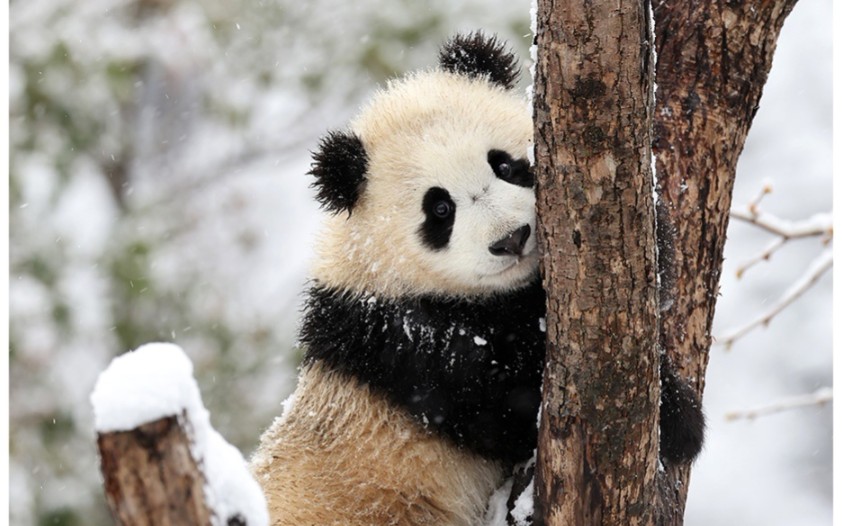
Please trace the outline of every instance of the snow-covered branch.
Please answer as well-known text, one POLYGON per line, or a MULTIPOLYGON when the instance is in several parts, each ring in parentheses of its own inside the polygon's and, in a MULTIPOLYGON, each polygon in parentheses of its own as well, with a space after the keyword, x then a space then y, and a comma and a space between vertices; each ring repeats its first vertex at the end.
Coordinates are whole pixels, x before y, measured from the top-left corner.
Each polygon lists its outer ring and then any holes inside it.
MULTIPOLYGON (((767 183, 763 187, 757 197, 744 206, 732 208, 729 217, 751 224, 776 237, 759 253, 739 265, 736 271, 737 279, 741 278, 747 270, 762 261, 767 261, 790 240, 817 237, 824 246, 829 245, 833 238, 833 230, 832 213, 818 213, 806 219, 795 221, 784 220, 761 210, 760 203, 763 198, 772 192, 772 185, 767 183)), ((802 275, 782 296, 776 303, 760 316, 742 326, 732 330, 715 339, 717 344, 725 345, 728 350, 736 340, 760 325, 768 325, 773 318, 802 295, 833 265, 832 249, 826 248, 817 259, 812 262, 802 275)))
POLYGON ((829 387, 823 387, 812 393, 786 398, 775 403, 759 407, 753 409, 732 411, 725 415, 726 420, 731 421, 739 419, 753 419, 757 417, 793 409, 814 406, 823 406, 832 401, 833 397, 832 389, 829 387))
POLYGON ((715 340, 717 344, 725 345, 728 350, 737 339, 759 326, 767 326, 773 318, 802 295, 828 270, 832 267, 833 257, 831 249, 826 249, 817 259, 813 261, 804 273, 766 312, 750 322, 727 333, 715 340))
POLYGON ((100 376, 91 396, 107 500, 114 517, 121 525, 150 524, 209 524, 213 526, 263 526, 269 523, 265 499, 259 486, 249 472, 243 456, 211 427, 209 415, 203 404, 192 373, 193 365, 180 348, 171 344, 150 344, 116 358, 100 376))
POLYGON ((833 234, 832 217, 831 213, 818 213, 806 219, 798 221, 789 221, 778 218, 774 215, 762 212, 755 208, 753 213, 750 208, 748 212, 733 208, 730 213, 731 217, 740 220, 747 222, 778 236, 786 240, 808 237, 822 236, 823 242, 829 241, 833 234))
POLYGON ((742 277, 746 270, 762 261, 768 261, 774 253, 791 240, 812 237, 820 237, 822 243, 826 245, 832 240, 833 234, 832 215, 828 213, 819 213, 801 221, 787 221, 770 214, 762 212, 759 207, 761 199, 772 191, 771 186, 767 184, 756 199, 747 204, 744 208, 733 208, 730 213, 731 218, 747 222, 777 237, 762 251, 739 266, 736 272, 738 278, 742 277))

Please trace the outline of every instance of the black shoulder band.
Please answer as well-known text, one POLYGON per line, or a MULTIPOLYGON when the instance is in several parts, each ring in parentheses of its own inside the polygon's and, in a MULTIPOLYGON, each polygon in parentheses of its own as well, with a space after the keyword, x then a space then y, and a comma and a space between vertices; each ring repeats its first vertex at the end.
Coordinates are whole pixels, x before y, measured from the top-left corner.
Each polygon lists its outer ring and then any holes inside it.
POLYGON ((444 435, 456 443, 486 457, 511 462, 523 461, 531 455, 537 439, 536 417, 539 404, 545 337, 542 331, 546 297, 538 282, 528 288, 480 301, 423 296, 399 301, 388 301, 315 286, 309 292, 300 339, 307 346, 305 364, 318 361, 332 370, 351 376, 389 397, 392 402, 404 408, 421 424, 444 435))

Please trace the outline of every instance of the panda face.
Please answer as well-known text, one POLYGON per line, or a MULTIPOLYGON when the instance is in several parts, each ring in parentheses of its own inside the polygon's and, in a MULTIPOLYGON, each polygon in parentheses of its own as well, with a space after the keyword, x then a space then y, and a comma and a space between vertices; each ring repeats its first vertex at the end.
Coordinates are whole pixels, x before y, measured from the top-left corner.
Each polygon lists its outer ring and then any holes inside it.
POLYGON ((524 100, 485 81, 434 70, 412 76, 381 91, 351 126, 365 153, 365 177, 359 188, 359 196, 349 213, 338 213, 328 220, 318 251, 315 278, 327 285, 395 297, 417 294, 447 295, 465 297, 486 295, 523 287, 537 274, 537 258, 534 180, 526 156, 532 140, 532 123, 524 100))
POLYGON ((504 150, 494 148, 485 152, 478 147, 470 162, 451 177, 431 177, 430 186, 423 190, 423 196, 416 200, 423 215, 416 233, 419 244, 416 251, 417 260, 422 261, 431 276, 444 276, 468 289, 489 290, 510 289, 524 283, 534 274, 537 257, 535 237, 535 211, 534 180, 526 159, 517 159, 504 150))

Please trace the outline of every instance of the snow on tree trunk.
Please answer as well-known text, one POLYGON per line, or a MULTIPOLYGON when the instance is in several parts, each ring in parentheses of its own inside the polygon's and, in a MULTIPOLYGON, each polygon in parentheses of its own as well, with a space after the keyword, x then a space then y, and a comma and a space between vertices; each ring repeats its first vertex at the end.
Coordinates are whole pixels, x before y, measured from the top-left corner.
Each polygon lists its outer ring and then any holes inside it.
POLYGON ((538 56, 534 85, 535 155, 538 181, 539 239, 543 255, 544 283, 548 293, 547 350, 536 472, 536 520, 548 525, 611 524, 651 524, 658 458, 659 359, 657 321, 657 275, 650 125, 653 102, 653 68, 647 4, 637 1, 601 2, 579 1, 556 3, 541 0, 538 4, 537 36, 538 56))
POLYGON ((168 344, 150 344, 116 358, 100 376, 91 397, 95 418, 106 497, 114 517, 120 525, 265 526, 269 521, 265 499, 259 486, 249 472, 243 456, 213 429, 192 374, 192 363, 178 346, 168 344))

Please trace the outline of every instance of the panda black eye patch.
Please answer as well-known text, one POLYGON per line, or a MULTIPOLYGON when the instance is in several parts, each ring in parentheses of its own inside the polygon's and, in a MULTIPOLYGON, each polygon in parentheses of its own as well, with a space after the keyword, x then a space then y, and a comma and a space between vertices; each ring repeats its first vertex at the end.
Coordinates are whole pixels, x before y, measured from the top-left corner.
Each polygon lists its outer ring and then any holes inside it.
POLYGON ((515 185, 529 188, 534 186, 534 176, 526 159, 513 159, 507 152, 500 150, 493 149, 488 152, 487 158, 489 164, 497 177, 505 181, 515 185))
POLYGON ((440 187, 432 187, 427 190, 422 201, 422 209, 426 218, 418 230, 423 243, 433 250, 442 250, 448 245, 452 232, 455 219, 456 206, 447 190, 440 187))

